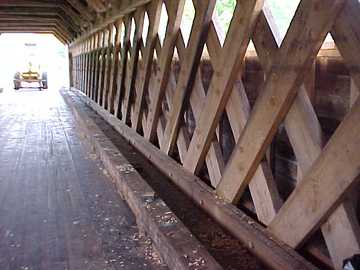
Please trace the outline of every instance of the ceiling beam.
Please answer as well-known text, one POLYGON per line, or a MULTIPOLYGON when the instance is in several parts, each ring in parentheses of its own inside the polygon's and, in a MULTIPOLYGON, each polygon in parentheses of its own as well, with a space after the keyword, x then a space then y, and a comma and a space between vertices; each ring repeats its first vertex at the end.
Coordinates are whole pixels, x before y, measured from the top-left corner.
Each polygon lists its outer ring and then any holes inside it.
POLYGON ((81 18, 80 14, 75 11, 67 2, 61 1, 52 2, 40 0, 25 1, 23 0, 11 0, 13 1, 0 2, 0 7, 6 9, 10 11, 22 13, 41 14, 46 14, 47 12, 51 12, 61 10, 66 16, 71 18, 77 25, 84 29, 90 25, 90 22, 81 18))
POLYGON ((51 15, 44 15, 46 16, 40 15, 19 15, 17 14, 11 15, 1 12, 0 13, 0 20, 3 21, 17 21, 22 23, 26 23, 29 21, 50 22, 54 20, 56 20, 60 23, 64 25, 69 31, 73 33, 73 37, 74 36, 81 32, 79 27, 72 24, 67 20, 61 14, 51 15))
POLYGON ((80 13, 83 18, 90 22, 93 22, 96 18, 96 14, 87 6, 83 5, 80 1, 76 0, 66 0, 70 5, 80 13))
POLYGON ((73 33, 69 32, 62 24, 55 20, 53 21, 44 22, 34 21, 27 21, 26 24, 22 23, 18 21, 5 21, 7 22, 2 21, 2 18, 0 18, 0 25, 2 29, 5 29, 9 27, 13 28, 17 27, 20 29, 21 29, 25 26, 30 27, 35 27, 39 26, 44 27, 51 27, 53 26, 57 28, 65 35, 70 39, 73 37, 73 33))
POLYGON ((72 46, 86 39, 91 35, 104 28, 110 23, 114 23, 120 18, 129 13, 133 11, 138 7, 146 4, 152 1, 150 0, 121 0, 123 1, 115 0, 110 1, 110 8, 103 17, 99 17, 94 26, 86 32, 79 38, 73 41, 70 46, 72 46))

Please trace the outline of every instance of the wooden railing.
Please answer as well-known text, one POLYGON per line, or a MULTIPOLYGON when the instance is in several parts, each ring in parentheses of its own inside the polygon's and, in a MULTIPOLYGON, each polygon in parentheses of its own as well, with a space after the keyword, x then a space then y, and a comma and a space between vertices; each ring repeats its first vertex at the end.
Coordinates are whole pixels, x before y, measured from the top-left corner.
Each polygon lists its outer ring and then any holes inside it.
POLYGON ((82 91, 89 97, 158 147, 164 152, 181 163, 188 171, 208 180, 218 195, 227 201, 237 205, 249 189, 258 220, 277 238, 294 248, 299 248, 307 244, 312 235, 320 228, 335 268, 341 269, 343 259, 360 252, 360 235, 358 218, 355 209, 358 197, 354 187, 360 171, 360 100, 357 95, 360 84, 360 5, 357 0, 302 0, 296 12, 286 35, 282 40, 270 13, 261 0, 238 0, 227 34, 221 29, 213 15, 216 0, 193 1, 195 12, 189 40, 184 40, 181 26, 185 1, 153 0, 101 28, 82 37, 70 46, 72 86, 82 91), (309 82, 315 60, 328 32, 332 37, 352 78, 351 95, 351 109, 329 140, 324 144, 321 126, 309 96, 313 91, 309 82), (277 182, 269 165, 271 144, 278 129, 283 123, 297 160, 298 180, 296 187, 288 197, 280 196, 277 182), (264 74, 254 106, 251 109, 242 78, 243 64, 251 39, 264 74), (159 24, 166 11, 168 19, 164 41, 159 34, 159 24), (205 76, 199 67, 203 54, 209 63, 209 71, 205 76))

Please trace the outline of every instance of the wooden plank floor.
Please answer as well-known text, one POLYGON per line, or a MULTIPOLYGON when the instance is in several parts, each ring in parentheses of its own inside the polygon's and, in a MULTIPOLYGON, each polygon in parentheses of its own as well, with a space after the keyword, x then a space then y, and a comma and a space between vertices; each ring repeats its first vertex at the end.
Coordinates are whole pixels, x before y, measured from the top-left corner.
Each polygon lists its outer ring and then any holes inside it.
POLYGON ((41 92, 36 90, 23 90, 10 94, 0 94, 0 270, 28 270, 49 269, 53 270, 98 269, 167 269, 158 260, 156 252, 152 250, 149 240, 139 236, 134 217, 125 202, 120 199, 101 164, 86 146, 82 144, 71 113, 58 92, 51 90, 41 92))

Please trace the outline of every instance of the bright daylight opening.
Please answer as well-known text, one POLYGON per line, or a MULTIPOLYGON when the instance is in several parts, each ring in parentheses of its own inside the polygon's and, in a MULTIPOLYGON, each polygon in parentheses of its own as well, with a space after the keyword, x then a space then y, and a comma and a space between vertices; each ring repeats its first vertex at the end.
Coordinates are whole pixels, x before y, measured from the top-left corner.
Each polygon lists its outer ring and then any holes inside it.
POLYGON ((68 50, 66 46, 60 42, 57 38, 50 34, 32 34, 28 33, 18 34, 0 34, 0 59, 2 59, 2 65, 0 65, 0 90, 3 95, 26 91, 53 91, 69 85, 68 50))

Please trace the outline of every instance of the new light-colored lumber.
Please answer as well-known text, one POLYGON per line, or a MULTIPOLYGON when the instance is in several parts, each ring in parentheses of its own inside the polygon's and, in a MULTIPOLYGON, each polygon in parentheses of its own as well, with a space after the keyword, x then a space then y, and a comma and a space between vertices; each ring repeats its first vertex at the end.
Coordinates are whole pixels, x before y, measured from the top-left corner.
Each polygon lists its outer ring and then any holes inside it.
POLYGON ((162 3, 163 2, 159 0, 155 0, 149 4, 148 11, 149 22, 148 35, 146 39, 144 57, 144 77, 141 81, 139 87, 139 91, 135 100, 134 106, 134 110, 132 118, 131 124, 134 129, 138 131, 140 128, 142 119, 142 107, 144 103, 144 94, 148 91, 149 87, 149 83, 151 75, 154 52, 156 42, 160 19, 162 3))
POLYGON ((200 60, 207 37, 208 29, 215 5, 216 1, 212 0, 200 1, 202 2, 194 1, 195 10, 196 10, 191 32, 186 50, 185 52, 186 56, 181 64, 179 77, 174 94, 173 106, 164 132, 164 136, 161 148, 166 154, 172 154, 176 141, 180 119, 184 109, 184 104, 191 93, 200 60))
POLYGON ((102 105, 106 110, 108 106, 108 104, 107 103, 111 76, 110 71, 111 73, 111 64, 113 60, 110 55, 113 55, 113 51, 114 47, 112 44, 112 40, 113 28, 110 24, 107 28, 107 35, 108 33, 107 40, 107 46, 105 54, 106 58, 105 59, 104 80, 104 84, 102 101, 102 105))
POLYGON ((114 24, 116 33, 115 36, 115 41, 113 55, 113 61, 111 66, 109 92, 110 90, 108 97, 108 110, 110 113, 114 113, 114 102, 117 86, 117 76, 119 69, 119 63, 120 59, 119 55, 121 47, 121 36, 120 34, 123 29, 122 28, 122 20, 119 20, 114 24))
POLYGON ((276 56, 269 73, 267 74, 265 83, 261 86, 261 93, 256 102, 249 120, 233 152, 217 190, 218 194, 230 201, 237 201, 247 187, 267 149, 279 125, 282 121, 289 110, 299 87, 304 79, 306 68, 310 66, 319 50, 336 17, 341 10, 345 1, 312 1, 302 0, 280 49, 276 56))
POLYGON ((121 111, 123 101, 125 82, 127 70, 128 54, 130 47, 131 24, 131 16, 126 16, 124 19, 124 34, 122 43, 122 47, 120 51, 121 55, 121 59, 120 64, 117 81, 117 90, 115 98, 115 102, 114 106, 115 114, 117 117, 122 118, 121 111))
POLYGON ((322 153, 313 165, 302 181, 298 184, 294 191, 269 226, 269 230, 277 237, 286 241, 290 246, 295 247, 301 245, 312 232, 319 227, 340 203, 343 195, 356 183, 356 179, 360 172, 360 125, 354 125, 360 118, 360 99, 358 99, 351 110, 335 132, 325 147, 322 153))
POLYGON ((220 117, 231 93, 232 87, 242 63, 254 27, 258 16, 263 6, 263 1, 249 0, 251 1, 242 2, 237 4, 224 47, 220 63, 223 69, 214 73, 203 110, 198 123, 195 129, 184 164, 189 171, 197 173, 202 165, 220 117))
POLYGON ((141 40, 143 32, 144 20, 145 11, 143 7, 142 8, 138 8, 134 16, 135 26, 134 35, 132 43, 132 48, 130 53, 131 59, 129 59, 128 67, 129 73, 127 76, 127 82, 125 90, 122 112, 123 117, 122 120, 126 123, 130 121, 131 102, 134 95, 138 61, 139 57, 141 40))
MULTIPOLYGON (((298 162, 298 171, 301 171, 301 175, 305 174, 321 153, 323 143, 322 142, 323 136, 320 125, 308 96, 307 85, 305 89, 302 85, 296 98, 284 121, 285 127, 298 162)), ((351 217, 354 213, 351 208, 349 201, 346 206, 340 205, 334 212, 329 221, 322 226, 322 231, 334 264, 337 269, 341 269, 343 260, 349 257, 358 250, 359 244, 358 237, 359 225, 355 218, 351 217), (343 230, 343 228, 354 228, 354 230, 343 230), (348 246, 348 248, 343 247, 348 246)), ((269 19, 269 10, 264 9, 265 14, 261 14, 258 24, 259 31, 255 31, 253 40, 259 56, 260 61, 265 70, 270 68, 272 60, 275 56, 278 49, 276 42, 277 37, 273 35, 275 26, 270 27, 271 30, 265 25, 272 22, 269 19)))
POLYGON ((168 15, 168 20, 164 42, 159 59, 159 71, 160 75, 155 90, 153 101, 149 105, 149 109, 147 119, 147 126, 144 132, 147 139, 151 142, 155 139, 156 131, 161 110, 161 104, 164 96, 168 81, 170 69, 171 62, 174 50, 176 40, 180 26, 184 5, 184 1, 183 0, 179 1, 165 1, 166 8, 168 15))
POLYGON ((142 153, 161 171, 165 174, 188 195, 213 218, 243 242, 251 246, 250 251, 254 253, 273 269, 318 269, 308 262, 295 251, 277 241, 274 241, 271 235, 262 227, 233 205, 220 200, 208 186, 201 180, 185 169, 179 164, 146 140, 135 131, 122 123, 120 120, 106 111, 97 104, 87 98, 79 92, 75 92, 98 113, 138 150, 142 153))

